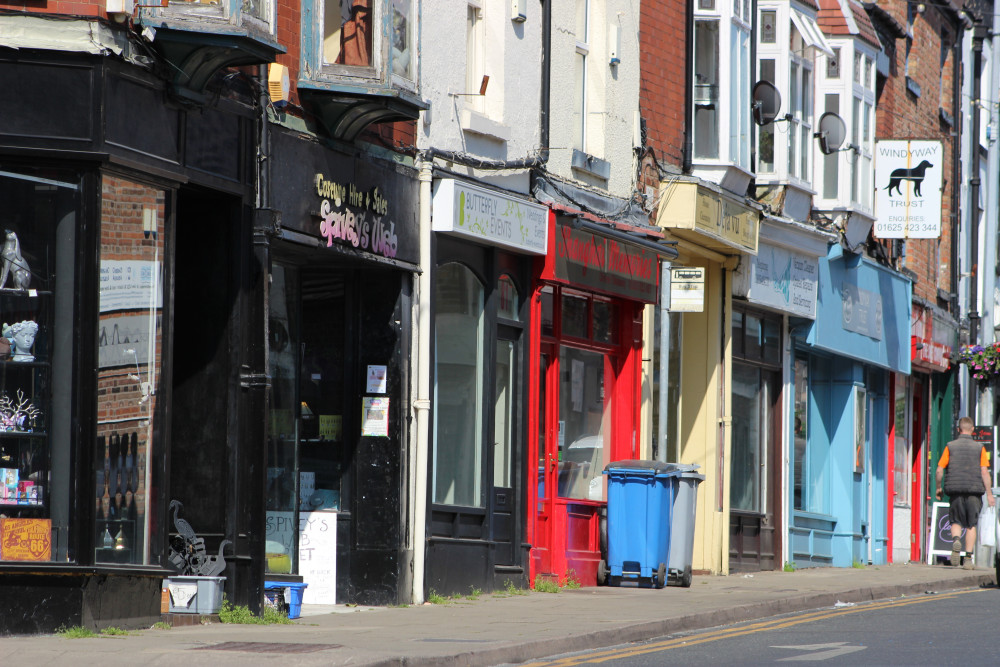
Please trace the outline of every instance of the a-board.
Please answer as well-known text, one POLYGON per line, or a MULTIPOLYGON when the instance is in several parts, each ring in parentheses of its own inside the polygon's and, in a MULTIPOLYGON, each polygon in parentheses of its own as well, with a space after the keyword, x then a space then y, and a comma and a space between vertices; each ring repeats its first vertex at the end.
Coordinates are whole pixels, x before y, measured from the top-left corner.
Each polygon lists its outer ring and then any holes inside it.
MULTIPOLYGON (((929 546, 927 560, 928 564, 933 564, 934 556, 950 556, 953 539, 951 533, 951 525, 949 515, 949 504, 944 502, 935 502, 932 507, 930 535, 928 541, 929 546)), ((962 535, 964 539, 965 532, 963 529, 962 535)))

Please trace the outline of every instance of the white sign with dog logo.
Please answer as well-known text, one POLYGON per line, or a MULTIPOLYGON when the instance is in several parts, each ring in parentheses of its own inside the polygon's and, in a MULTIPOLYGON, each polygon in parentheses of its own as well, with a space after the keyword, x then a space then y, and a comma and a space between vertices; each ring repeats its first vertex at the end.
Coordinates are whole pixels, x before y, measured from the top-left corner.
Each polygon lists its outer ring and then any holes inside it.
POLYGON ((941 201, 943 177, 943 149, 940 141, 916 141, 895 140, 876 142, 876 156, 875 173, 876 185, 875 210, 877 218, 873 228, 873 235, 878 238, 939 238, 941 233, 941 201))

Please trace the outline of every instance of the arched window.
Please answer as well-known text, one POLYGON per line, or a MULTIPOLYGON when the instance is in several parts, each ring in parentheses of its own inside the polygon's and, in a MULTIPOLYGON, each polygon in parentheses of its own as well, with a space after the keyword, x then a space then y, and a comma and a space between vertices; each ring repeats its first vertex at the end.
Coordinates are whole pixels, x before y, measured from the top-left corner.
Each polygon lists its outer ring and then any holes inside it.
POLYGON ((433 503, 479 507, 483 506, 482 481, 483 477, 482 434, 482 394, 484 363, 484 286, 471 270, 459 263, 449 263, 440 267, 436 273, 435 296, 436 309, 435 334, 434 439, 433 452, 433 503))

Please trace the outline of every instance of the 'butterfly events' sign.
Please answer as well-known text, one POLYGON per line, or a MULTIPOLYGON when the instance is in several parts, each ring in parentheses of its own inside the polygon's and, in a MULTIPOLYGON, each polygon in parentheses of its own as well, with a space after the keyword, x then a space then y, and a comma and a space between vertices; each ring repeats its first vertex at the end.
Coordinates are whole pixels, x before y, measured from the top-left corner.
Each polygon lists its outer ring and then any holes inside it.
POLYGON ((875 210, 877 218, 873 228, 874 235, 879 238, 939 238, 941 231, 941 203, 943 164, 943 149, 940 141, 918 141, 896 140, 877 142, 875 172, 876 185, 875 210))

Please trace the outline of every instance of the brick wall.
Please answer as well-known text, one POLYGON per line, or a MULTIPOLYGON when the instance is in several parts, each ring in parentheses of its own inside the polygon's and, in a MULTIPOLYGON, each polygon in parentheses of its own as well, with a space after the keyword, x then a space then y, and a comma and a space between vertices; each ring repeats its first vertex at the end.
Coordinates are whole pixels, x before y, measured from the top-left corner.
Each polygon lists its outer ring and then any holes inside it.
MULTIPOLYGON (((953 290, 951 278, 951 246, 959 220, 953 219, 954 142, 960 129, 961 115, 955 113, 953 87, 956 71, 954 53, 947 48, 962 37, 956 32, 951 18, 928 3, 925 13, 917 15, 913 23, 913 38, 909 46, 909 58, 906 38, 894 40, 894 48, 889 50, 891 66, 890 73, 877 101, 876 120, 876 137, 881 140, 890 139, 938 140, 942 142, 944 160, 941 216, 942 232, 940 239, 913 239, 905 241, 905 259, 899 256, 899 243, 885 243, 899 267, 915 273, 914 295, 941 306, 946 305, 938 299, 938 288, 948 293, 953 290), (920 96, 916 95, 907 88, 907 75, 920 87, 920 96), (954 126, 942 118, 941 110, 953 116, 954 126)), ((907 22, 907 5, 900 0, 879 4, 905 26, 907 22)))
POLYGON ((685 126, 685 80, 688 32, 686 22, 686 3, 682 0, 645 0, 641 5, 640 32, 640 107, 642 118, 646 121, 647 145, 658 164, 680 167, 682 163, 685 126))

